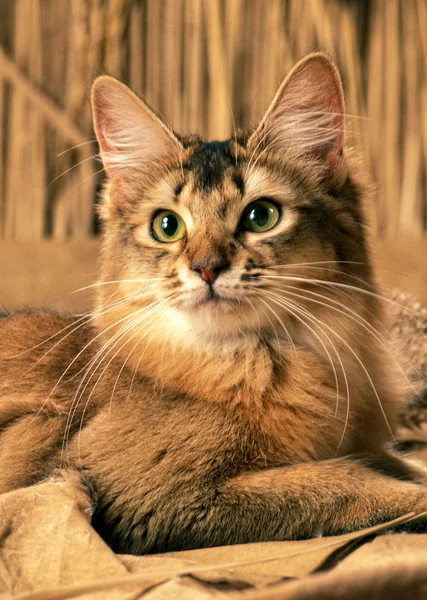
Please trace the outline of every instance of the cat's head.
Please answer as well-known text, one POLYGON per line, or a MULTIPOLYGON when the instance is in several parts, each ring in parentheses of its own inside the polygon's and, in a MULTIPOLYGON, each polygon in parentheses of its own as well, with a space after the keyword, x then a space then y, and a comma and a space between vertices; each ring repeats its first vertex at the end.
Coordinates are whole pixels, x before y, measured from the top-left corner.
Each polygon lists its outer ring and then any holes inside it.
MULTIPOLYGON (((317 53, 304 58, 284 80, 260 124, 253 130, 220 142, 205 142, 196 136, 183 137, 176 134, 126 86, 111 77, 99 77, 94 84, 92 99, 95 128, 108 178, 101 205, 105 239, 100 299, 106 307, 104 323, 108 323, 108 306, 121 307, 124 326, 132 313, 136 324, 143 322, 140 306, 144 306, 146 322, 151 322, 153 333, 160 320, 166 330, 175 327, 205 335, 267 330, 283 332, 282 325, 300 315, 298 306, 309 306, 313 311, 316 296, 307 297, 308 277, 319 283, 339 281, 355 285, 356 278, 369 281, 369 262, 366 253, 361 212, 361 192, 350 171, 343 150, 344 126, 344 101, 338 71, 327 56, 317 53)), ((322 287, 312 287, 313 291, 322 294, 322 287)))

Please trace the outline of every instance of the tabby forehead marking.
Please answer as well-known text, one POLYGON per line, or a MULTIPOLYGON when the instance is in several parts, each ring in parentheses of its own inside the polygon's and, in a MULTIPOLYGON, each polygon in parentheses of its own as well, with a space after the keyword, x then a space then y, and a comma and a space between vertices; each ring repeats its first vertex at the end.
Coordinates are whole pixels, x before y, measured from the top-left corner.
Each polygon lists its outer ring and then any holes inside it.
MULTIPOLYGON (((194 179, 194 186, 201 191, 208 194, 215 188, 219 188, 223 182, 227 169, 236 164, 236 158, 232 153, 230 147, 230 139, 224 141, 202 142, 195 147, 194 150, 183 164, 183 168, 192 172, 194 179)), ((236 176, 238 182, 238 173, 236 176)))
POLYGON ((183 181, 180 181, 176 186, 174 192, 175 190, 175 201, 178 201, 181 193, 185 184, 183 181))

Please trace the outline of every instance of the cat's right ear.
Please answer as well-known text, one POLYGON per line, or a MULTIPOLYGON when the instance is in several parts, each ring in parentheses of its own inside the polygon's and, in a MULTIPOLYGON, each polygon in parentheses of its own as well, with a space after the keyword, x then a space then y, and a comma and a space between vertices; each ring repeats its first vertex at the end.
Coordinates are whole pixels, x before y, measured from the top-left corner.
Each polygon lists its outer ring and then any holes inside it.
POLYGON ((182 149, 180 142, 159 118, 126 86, 114 78, 107 76, 101 76, 95 80, 92 90, 92 107, 95 132, 97 137, 104 166, 108 173, 112 176, 124 176, 130 171, 138 171, 149 176, 169 157, 179 154, 182 149))

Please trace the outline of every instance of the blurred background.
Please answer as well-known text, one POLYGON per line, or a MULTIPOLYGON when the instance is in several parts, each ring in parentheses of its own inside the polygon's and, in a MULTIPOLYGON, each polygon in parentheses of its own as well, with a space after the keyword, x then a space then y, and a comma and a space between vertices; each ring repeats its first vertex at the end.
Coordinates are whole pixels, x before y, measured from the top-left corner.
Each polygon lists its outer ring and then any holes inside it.
POLYGON ((198 132, 210 139, 229 137, 234 128, 256 123, 266 109, 285 73, 305 54, 319 49, 328 51, 338 63, 343 79, 347 104, 347 140, 359 152, 364 168, 376 184, 368 208, 377 262, 384 282, 410 291, 427 300, 427 0, 0 0, 0 308, 46 304, 61 308, 79 309, 87 307, 88 297, 67 293, 94 281, 99 243, 95 204, 103 173, 95 144, 88 99, 92 81, 97 74, 106 73, 119 77, 160 111, 171 126, 181 132, 198 132))

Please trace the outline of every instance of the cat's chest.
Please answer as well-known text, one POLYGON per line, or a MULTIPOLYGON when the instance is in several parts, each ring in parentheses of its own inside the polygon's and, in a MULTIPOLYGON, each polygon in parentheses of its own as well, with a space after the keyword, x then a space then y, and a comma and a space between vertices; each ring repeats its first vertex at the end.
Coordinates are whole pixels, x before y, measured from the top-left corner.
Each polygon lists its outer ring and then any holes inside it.
POLYGON ((199 401, 198 406, 210 407, 219 406, 225 416, 225 430, 232 421, 241 436, 248 435, 256 449, 254 453, 261 462, 269 464, 296 462, 328 458, 335 455, 339 445, 341 452, 351 451, 352 423, 354 414, 347 414, 348 403, 337 390, 335 375, 329 363, 311 351, 291 351, 286 347, 268 345, 256 340, 238 347, 225 346, 214 352, 195 353, 190 357, 182 356, 180 360, 170 364, 169 368, 155 373, 164 389, 169 389, 171 394, 179 396, 182 391, 199 401))
MULTIPOLYGON (((71 452, 82 465, 97 473, 100 479, 118 482, 123 487, 130 487, 136 482, 142 487, 150 487, 155 480, 161 486, 173 485, 174 476, 180 482, 186 477, 203 479, 263 466, 300 462, 333 456, 340 430, 332 416, 335 407, 330 407, 330 398, 323 397, 321 388, 303 390, 296 376, 288 372, 281 382, 258 389, 245 386, 245 381, 228 389, 229 397, 223 401, 213 400, 203 394, 200 398, 156 385, 135 385, 132 393, 118 393, 111 403, 106 404, 81 432, 70 447, 71 452)), ((228 390, 224 387, 222 391, 225 397, 228 390)))
POLYGON ((177 489, 188 486, 202 485, 217 477, 227 477, 243 468, 243 464, 253 462, 254 448, 247 431, 228 416, 221 406, 188 399, 151 388, 150 390, 135 390, 129 397, 117 395, 110 407, 105 406, 70 443, 67 456, 86 471, 95 482, 101 495, 118 496, 120 502, 130 498, 146 499, 149 504, 154 497, 158 500, 174 494, 177 489))

